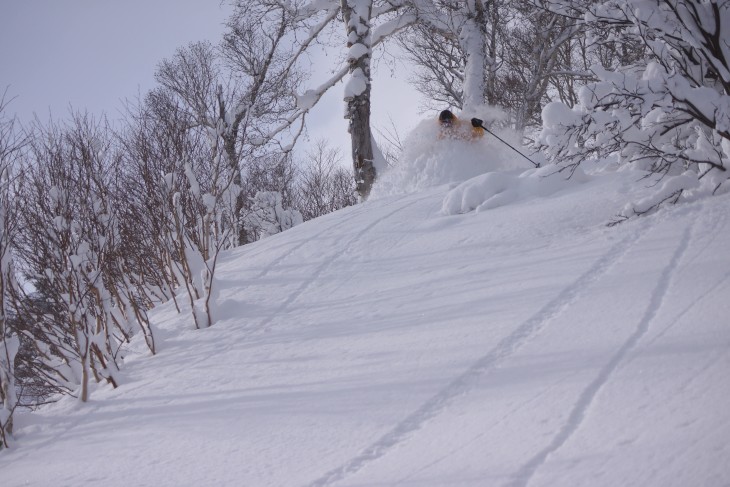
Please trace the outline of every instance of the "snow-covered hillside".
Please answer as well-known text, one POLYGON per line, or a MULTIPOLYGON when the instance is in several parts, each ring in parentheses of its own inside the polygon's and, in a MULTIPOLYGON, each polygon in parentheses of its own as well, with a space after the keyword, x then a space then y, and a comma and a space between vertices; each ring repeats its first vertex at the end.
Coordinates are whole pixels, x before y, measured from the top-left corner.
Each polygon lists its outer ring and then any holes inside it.
POLYGON ((154 311, 159 354, 151 358, 140 339, 127 354, 120 388, 97 387, 87 405, 68 398, 33 414, 18 414, 13 449, 0 454, 1 486, 362 486, 728 486, 730 478, 730 194, 701 199, 611 227, 605 226, 627 201, 643 195, 639 174, 606 165, 591 167, 568 182, 546 170, 528 170, 489 139, 479 160, 452 147, 440 150, 425 143, 369 202, 325 216, 226 255, 219 268, 215 325, 196 332, 186 313, 178 316, 171 305, 154 311), (420 178, 408 186, 407 175, 420 178))

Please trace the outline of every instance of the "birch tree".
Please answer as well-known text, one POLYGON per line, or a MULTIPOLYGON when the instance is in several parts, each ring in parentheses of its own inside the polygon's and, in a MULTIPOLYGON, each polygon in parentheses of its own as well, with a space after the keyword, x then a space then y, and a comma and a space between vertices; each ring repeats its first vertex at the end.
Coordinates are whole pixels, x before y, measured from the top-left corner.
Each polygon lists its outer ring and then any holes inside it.
POLYGON ((571 42, 581 31, 582 25, 569 16, 549 11, 546 1, 540 0, 512 3, 509 24, 505 26, 507 47, 503 50, 504 68, 505 73, 500 84, 503 92, 510 94, 513 98, 504 104, 512 111, 514 129, 521 132, 529 125, 538 126, 541 108, 554 97, 553 93, 565 85, 563 80, 586 79, 591 75, 586 70, 576 69, 572 64, 571 42))
POLYGON ((122 138, 125 149, 123 166, 128 167, 123 181, 126 192, 125 211, 133 217, 125 221, 122 229, 135 255, 141 255, 134 267, 142 270, 149 285, 149 302, 173 300, 178 312, 183 311, 176 292, 183 286, 195 328, 208 327, 212 322, 210 315, 196 303, 209 295, 205 292, 212 287, 213 272, 207 261, 215 257, 222 248, 238 245, 231 209, 235 207, 238 189, 230 190, 233 179, 225 158, 219 150, 212 152, 210 141, 205 132, 190 129, 188 112, 181 108, 167 90, 155 90, 138 106, 133 108, 133 114, 122 138))
POLYGON ((190 132, 191 138, 208 142, 204 157, 195 159, 185 153, 174 170, 159 188, 162 198, 172 205, 168 222, 169 242, 175 250, 178 281, 186 285, 196 328, 210 326, 212 322, 210 308, 216 260, 221 250, 251 241, 251 232, 246 227, 244 217, 251 203, 245 198, 252 190, 246 189, 243 174, 254 158, 262 156, 262 146, 281 142, 267 130, 292 111, 294 106, 294 90, 298 83, 294 66, 287 61, 291 47, 286 40, 290 25, 289 15, 284 8, 271 8, 260 3, 243 11, 237 10, 228 22, 229 29, 219 50, 206 43, 194 43, 177 51, 173 57, 160 63, 156 76, 161 87, 150 94, 148 100, 154 114, 175 113, 175 119, 183 122, 179 129, 190 132), (196 302, 203 299, 205 312, 200 311, 196 302))
MULTIPOLYGON (((310 54, 320 41, 332 46, 331 36, 336 37, 341 48, 341 56, 335 56, 337 63, 329 67, 333 74, 318 85, 296 93, 296 108, 277 126, 268 132, 269 136, 280 133, 297 125, 303 126, 305 116, 317 104, 324 94, 339 83, 344 82, 345 117, 349 120, 348 129, 352 143, 351 155, 358 194, 363 200, 368 196, 382 158, 373 140, 370 124, 371 69, 372 51, 382 42, 415 22, 416 18, 415 12, 405 0, 389 1, 357 0, 322 0, 288 2, 273 0, 240 0, 237 4, 237 12, 246 12, 252 8, 283 9, 290 21, 291 35, 294 40, 289 62, 291 66, 302 65, 301 59, 310 54), (331 28, 341 22, 336 32, 331 28)), ((319 72, 329 68, 317 66, 319 72)))
POLYGON ((568 16, 555 13, 548 9, 548 2, 541 0, 523 0, 516 2, 506 2, 499 0, 474 0, 469 2, 421 1, 413 3, 418 13, 418 27, 402 38, 401 44, 417 67, 416 85, 434 101, 430 105, 440 109, 446 106, 452 106, 470 114, 485 104, 499 106, 508 111, 513 127, 521 131, 529 124, 536 124, 541 107, 552 96, 551 89, 564 92, 567 80, 587 78, 586 72, 570 66, 573 56, 569 49, 581 26, 568 16))
POLYGON ((345 118, 349 120, 348 129, 351 137, 352 157, 355 174, 357 192, 363 198, 367 198, 376 176, 372 132, 370 124, 371 92, 371 53, 372 45, 371 32, 372 0, 342 0, 342 12, 346 27, 348 52, 347 54, 349 78, 345 87, 344 101, 346 105, 345 118))
POLYGON ((315 218, 348 206, 354 205, 356 201, 351 174, 340 165, 341 155, 340 151, 327 146, 325 140, 319 140, 314 149, 307 154, 306 159, 300 163, 300 169, 297 181, 297 199, 296 206, 301 212, 305 220, 315 218))
POLYGON ((462 2, 416 0, 411 4, 417 18, 417 27, 401 39, 401 47, 407 51, 419 69, 417 83, 433 100, 472 113, 486 102, 496 103, 495 78, 500 20, 505 5, 500 1, 473 0, 462 2))
POLYGON ((172 58, 164 60, 159 66, 156 77, 162 88, 154 95, 159 98, 158 103, 167 103, 184 113, 187 119, 186 129, 201 131, 208 141, 210 154, 209 173, 218 180, 218 192, 209 193, 217 200, 216 205, 228 224, 236 227, 232 234, 237 239, 231 243, 239 246, 247 241, 241 218, 247 202, 244 196, 245 173, 254 159, 261 156, 261 147, 270 144, 281 148, 280 142, 270 130, 294 109, 294 94, 298 81, 296 70, 287 61, 291 47, 284 39, 289 32, 289 19, 284 9, 248 8, 245 13, 237 12, 228 22, 229 29, 219 50, 206 43, 194 43, 178 50, 172 58), (232 195, 234 200, 228 201, 228 195, 232 195))

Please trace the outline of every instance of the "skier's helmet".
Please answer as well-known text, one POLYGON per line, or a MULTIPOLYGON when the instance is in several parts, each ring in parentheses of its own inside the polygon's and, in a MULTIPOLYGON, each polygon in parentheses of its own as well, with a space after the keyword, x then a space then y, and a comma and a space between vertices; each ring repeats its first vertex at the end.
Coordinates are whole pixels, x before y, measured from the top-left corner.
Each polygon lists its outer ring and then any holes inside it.
POLYGON ((443 125, 451 125, 453 122, 455 117, 454 117, 453 113, 449 110, 443 110, 439 115, 439 122, 443 125))

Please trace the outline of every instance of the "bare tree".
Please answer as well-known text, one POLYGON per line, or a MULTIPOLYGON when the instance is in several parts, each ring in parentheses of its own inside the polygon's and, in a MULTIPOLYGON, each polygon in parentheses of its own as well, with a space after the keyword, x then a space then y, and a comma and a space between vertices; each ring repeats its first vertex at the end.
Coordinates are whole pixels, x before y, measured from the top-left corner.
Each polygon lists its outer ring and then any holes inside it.
POLYGON ((465 2, 436 1, 413 1, 413 7, 417 16, 417 26, 400 39, 400 44, 418 67, 415 82, 423 92, 428 94, 442 108, 446 104, 472 113, 486 102, 494 104, 497 100, 496 72, 498 63, 501 22, 504 15, 505 3, 500 0, 465 2))
POLYGON ((286 38, 290 34, 292 18, 284 8, 251 3, 245 8, 237 9, 228 21, 228 29, 220 50, 206 43, 194 43, 178 50, 174 56, 160 63, 156 76, 163 89, 158 92, 161 101, 172 102, 185 113, 188 119, 188 129, 202 131, 207 137, 211 154, 210 171, 219 182, 219 186, 235 196, 232 208, 225 209, 228 222, 236 226, 237 244, 246 243, 245 230, 242 226, 242 214, 247 203, 244 174, 256 158, 262 156, 262 146, 273 145, 287 153, 292 142, 284 142, 276 137, 284 130, 276 130, 296 108, 295 94, 301 78, 289 59, 294 48, 286 38), (218 168, 215 158, 219 158, 225 163, 218 168))
MULTIPOLYGON (((374 146, 370 124, 371 51, 387 38, 414 23, 416 18, 414 11, 405 0, 389 1, 320 0, 287 2, 275 0, 238 0, 237 10, 242 16, 262 8, 272 12, 279 12, 290 21, 290 38, 294 39, 288 62, 290 66, 303 65, 300 59, 320 42, 331 44, 329 36, 335 35, 330 27, 341 20, 338 44, 345 47, 341 56, 336 57, 338 63, 332 67, 332 75, 318 86, 308 89, 296 96, 297 106, 278 126, 268 132, 269 136, 280 133, 303 121, 305 116, 327 91, 344 79, 345 117, 349 119, 349 130, 352 142, 352 154, 354 174, 360 197, 364 199, 368 196, 380 162, 377 158, 379 152, 374 146)), ((318 66, 320 72, 324 66, 318 66)), ((308 64, 305 69, 312 69, 308 64)))
POLYGON ((300 173, 298 179, 298 196, 296 206, 302 213, 305 220, 318 217, 356 203, 355 190, 352 183, 352 176, 342 165, 340 152, 335 148, 329 147, 325 140, 320 140, 308 154, 306 160, 300 163, 300 173))
POLYGON ((570 17, 551 12, 543 0, 523 0, 516 2, 505 2, 501 0, 479 0, 475 2, 456 3, 445 1, 415 2, 419 17, 419 26, 401 38, 401 45, 418 67, 415 79, 416 85, 433 100, 431 108, 453 106, 470 113, 485 103, 500 106, 509 111, 514 127, 521 132, 527 124, 535 124, 543 104, 551 98, 550 88, 564 92, 575 77, 586 79, 586 71, 577 70, 567 63, 573 58, 570 48, 580 29, 580 24, 570 17))
POLYGON ((508 93, 513 93, 514 98, 508 105, 513 113, 515 129, 521 132, 528 125, 539 126, 539 117, 542 107, 553 98, 548 88, 560 87, 565 92, 565 84, 562 80, 586 79, 591 75, 585 70, 580 71, 573 69, 570 63, 573 57, 564 51, 581 31, 582 25, 571 17, 551 12, 543 0, 529 0, 513 4, 510 21, 506 29, 510 47, 504 51, 506 81, 502 85, 508 93))
POLYGON ((446 107, 454 107, 461 108, 463 104, 462 92, 464 57, 458 42, 454 42, 453 36, 448 35, 425 24, 420 24, 400 38, 400 45, 408 54, 416 69, 413 75, 412 80, 419 92, 423 93, 426 100, 425 107, 431 109, 442 109, 446 107))
POLYGON ((18 404, 15 359, 20 346, 20 339, 17 333, 10 325, 12 308, 11 304, 14 289, 18 289, 12 255, 12 249, 18 230, 17 208, 13 193, 14 175, 17 156, 27 141, 26 137, 20 132, 14 119, 6 116, 7 101, 6 100, 7 89, 0 98, 0 449, 9 446, 8 438, 13 432, 13 414, 18 404))

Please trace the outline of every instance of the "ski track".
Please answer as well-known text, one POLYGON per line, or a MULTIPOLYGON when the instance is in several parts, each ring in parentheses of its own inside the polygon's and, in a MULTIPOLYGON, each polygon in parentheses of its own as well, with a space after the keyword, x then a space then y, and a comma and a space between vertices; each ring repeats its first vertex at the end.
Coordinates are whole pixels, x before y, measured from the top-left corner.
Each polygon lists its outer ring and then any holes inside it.
MULTIPOLYGON (((400 207, 376 219, 352 237, 334 257, 320 265, 314 272, 307 281, 302 284, 299 288, 293 291, 277 310, 261 320, 257 325, 247 327, 245 339, 252 339, 258 335, 264 334, 272 328, 268 326, 278 316, 286 311, 319 277, 330 266, 343 255, 345 254, 351 244, 359 239, 378 224, 397 213, 430 198, 426 196, 400 207)), ((266 265, 253 279, 254 281, 265 277, 269 271, 296 251, 308 243, 318 240, 343 224, 340 220, 318 232, 309 238, 303 238, 300 242, 266 265)), ((212 356, 218 356, 228 353, 240 346, 240 340, 227 340, 222 347, 218 340, 213 344, 209 354, 200 354, 200 358, 191 361, 187 364, 186 369, 192 368, 206 361, 212 356)), ((371 211, 361 204, 354 215, 358 215, 371 211)), ((389 206, 406 198, 411 194, 407 194, 399 197, 389 204, 389 206)), ((142 384, 137 387, 126 389, 132 391, 146 386, 142 384)), ((254 257, 262 252, 257 252, 248 257, 254 257)), ((184 373, 183 371, 172 374, 176 375, 184 373)))
MULTIPOLYGON (((690 303, 669 322, 662 331, 656 334, 653 339, 647 342, 647 345, 651 345, 664 336, 691 310, 710 297, 713 292, 721 286, 726 280, 730 279, 730 269, 727 272, 705 290, 699 293, 699 298, 693 302, 690 303)), ((727 215, 723 212, 714 212, 709 217, 705 217, 706 220, 710 220, 711 226, 701 233, 707 236, 707 243, 702 248, 698 248, 695 258, 700 255, 706 252, 710 245, 717 235, 721 235, 727 223, 727 215)), ((695 259, 688 259, 685 265, 690 266, 695 259)))
MULTIPOLYGON (((298 244, 291 248, 287 248, 285 244, 274 247, 263 246, 257 251, 253 252, 249 255, 245 255, 245 258, 252 258, 264 253, 273 253, 273 251, 284 248, 285 252, 265 266, 254 279, 259 279, 266 276, 269 270, 277 265, 289 256, 293 252, 299 249, 312 240, 317 240, 323 235, 329 232, 333 229, 343 225, 342 221, 338 219, 334 224, 328 226, 311 237, 302 239, 298 244)), ((359 217, 363 213, 367 212, 368 208, 363 208, 365 205, 360 204, 353 209, 351 218, 359 217)), ((406 197, 407 195, 393 201, 394 204, 406 197)))
POLYGON ((560 314, 585 292, 588 287, 602 277, 653 225, 650 220, 613 246, 594 263, 591 268, 566 287, 555 297, 501 341, 488 353, 476 361, 473 365, 429 399, 418 409, 409 415, 391 430, 346 463, 326 473, 321 477, 307 484, 308 487, 325 487, 356 473, 370 463, 382 457, 395 446, 405 440, 414 432, 422 428, 425 423, 445 410, 454 398, 468 392, 482 376, 527 343, 547 326, 551 320, 560 314))
MULTIPOLYGON (((316 241, 336 228, 342 225, 342 221, 338 220, 333 224, 332 223, 308 238, 303 238, 295 245, 287 249, 287 245, 280 245, 274 249, 282 248, 286 251, 264 266, 262 270, 252 278, 253 282, 268 275, 269 270, 275 267, 292 254, 313 240, 316 241)), ((213 347, 210 354, 202 355, 198 358, 187 363, 187 368, 193 367, 208 360, 211 356, 223 354, 229 352, 238 346, 237 340, 227 340, 225 345, 223 346, 216 342, 213 347)), ((273 320, 277 313, 274 313, 266 318, 255 327, 246 327, 250 329, 249 336, 261 331, 261 327, 273 320)), ((273 251, 272 247, 263 247, 262 249, 251 253, 250 255, 244 254, 244 258, 254 258, 260 254, 273 251)), ((362 204, 353 211, 353 216, 359 215, 368 210, 363 208, 362 204)), ((301 294, 307 286, 311 285, 311 280, 295 292, 295 294, 301 294)), ((285 304, 291 304, 295 298, 290 297, 285 304)), ((138 387, 127 389, 130 391, 137 390, 145 385, 141 385, 138 387)), ((314 280, 324 269, 321 269, 313 277, 314 280)), ((396 202, 401 200, 408 195, 406 195, 394 201, 396 202)), ((184 310, 180 313, 189 313, 189 310, 184 310)), ((282 305, 281 310, 286 309, 286 306, 282 305)), ((416 204, 420 199, 411 204, 416 204)), ((157 349, 159 353, 163 349, 157 349)), ((215 325, 214 322, 211 327, 215 325)))
MULTIPOLYGON (((439 464, 453 455, 466 449, 479 440, 484 437, 492 430, 515 414, 522 410, 526 407, 531 405, 549 393, 551 389, 549 388, 537 393, 527 400, 518 404, 502 415, 487 428, 466 442, 440 456, 440 457, 426 464, 421 466, 416 470, 411 472, 395 481, 393 485, 399 485, 406 481, 410 480, 418 474, 424 472, 434 466, 439 464)), ((567 381, 569 377, 564 377, 556 382, 553 386, 567 381)))
MULTIPOLYGON (((277 250, 284 249, 284 253, 266 265, 266 267, 253 279, 257 279, 266 276, 269 270, 285 259, 294 251, 298 250, 310 241, 318 239, 332 230, 345 224, 342 220, 338 219, 332 224, 308 238, 304 238, 296 245, 288 249, 286 244, 281 244, 274 246, 261 246, 261 248, 251 252, 250 254, 242 254, 244 258, 252 258, 264 254, 272 253, 277 250)), ((356 218, 365 213, 369 213, 373 210, 366 204, 361 203, 348 207, 352 209, 352 214, 349 216, 348 221, 356 218)), ((389 206, 394 205, 412 195, 411 193, 396 196, 386 204, 389 206)), ((412 203, 413 204, 428 198, 420 198, 412 203)), ((330 214, 318 218, 327 218, 330 214)))
POLYGON ((546 461, 549 455, 559 450, 581 426, 593 401, 601 389, 607 382, 614 371, 618 369, 625 356, 635 347, 638 342, 648 331, 651 323, 661 307, 679 263, 688 247, 695 221, 686 229, 670 261, 663 270, 652 293, 649 303, 635 330, 600 371, 593 381, 584 389, 574 406, 566 422, 548 446, 538 453, 521 467, 512 482, 507 485, 511 487, 526 487, 537 471, 546 461))
MULTIPOLYGON (((270 328, 268 325, 278 316, 287 311, 290 306, 314 283, 318 280, 321 275, 335 262, 339 260, 350 248, 353 243, 359 240, 373 228, 394 215, 431 197, 422 197, 412 202, 399 207, 374 220, 350 238, 332 258, 325 261, 315 269, 308 279, 292 292, 276 311, 272 313, 258 324, 256 332, 261 333, 267 332, 270 328)), ((334 225, 323 232, 330 230, 339 225, 334 225)), ((258 277, 263 277, 266 273, 266 269, 265 271, 258 277)))

